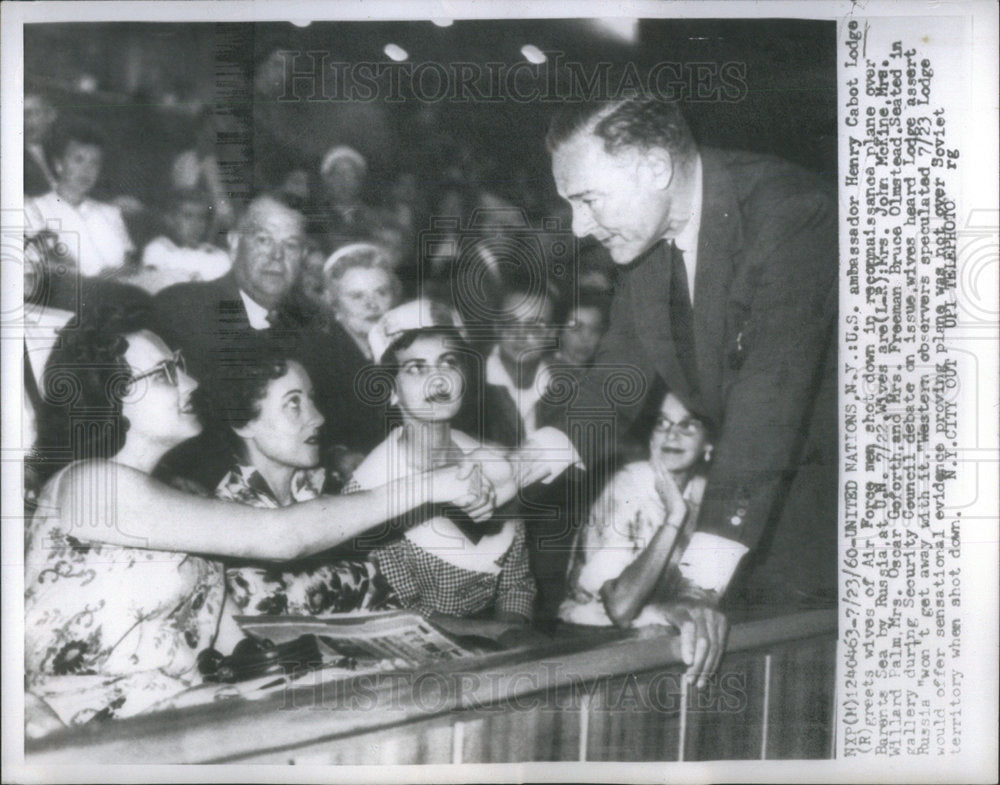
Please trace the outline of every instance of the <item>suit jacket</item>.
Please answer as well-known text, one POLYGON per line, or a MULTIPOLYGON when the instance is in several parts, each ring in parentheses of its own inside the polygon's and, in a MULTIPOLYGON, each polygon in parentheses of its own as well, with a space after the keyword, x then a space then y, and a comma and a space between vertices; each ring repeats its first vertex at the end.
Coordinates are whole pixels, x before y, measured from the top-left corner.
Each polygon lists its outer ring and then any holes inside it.
POLYGON ((693 309, 697 387, 685 377, 672 340, 669 317, 670 271, 661 254, 648 253, 623 271, 612 305, 609 331, 602 341, 592 371, 585 376, 571 405, 564 425, 587 462, 611 448, 615 433, 622 433, 638 415, 657 375, 694 411, 719 426, 697 529, 741 542, 751 549, 741 568, 743 595, 804 596, 835 587, 837 446, 836 425, 836 332, 838 261, 836 200, 813 175, 778 159, 754 154, 702 149, 703 197, 693 309), (609 437, 595 439, 594 413, 603 419, 609 437))
MULTIPOLYGON (((202 381, 227 366, 238 365, 251 337, 258 332, 251 327, 233 272, 217 280, 175 284, 159 292, 153 299, 154 327, 169 345, 182 349, 190 374, 202 381)), ((301 362, 309 374, 314 386, 317 407, 326 419, 321 438, 321 447, 343 443, 343 430, 351 421, 351 409, 344 406, 340 393, 339 366, 313 312, 293 301, 278 308, 267 336, 301 362)), ((166 477, 172 471, 197 482, 211 490, 226 472, 232 460, 231 445, 223 438, 215 423, 206 423, 206 431, 202 436, 177 448, 168 455, 161 474, 166 477)))

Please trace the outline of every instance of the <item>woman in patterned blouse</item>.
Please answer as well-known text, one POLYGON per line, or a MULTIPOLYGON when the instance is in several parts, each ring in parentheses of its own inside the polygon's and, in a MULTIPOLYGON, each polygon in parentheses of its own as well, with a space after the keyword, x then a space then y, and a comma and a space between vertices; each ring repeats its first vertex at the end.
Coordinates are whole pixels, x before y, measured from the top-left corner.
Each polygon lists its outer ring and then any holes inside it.
MULTIPOLYGON (((314 499, 322 495, 326 472, 319 464, 319 431, 325 420, 314 404, 313 384, 301 363, 284 355, 281 349, 259 339, 241 355, 241 364, 207 380, 202 388, 216 418, 227 426, 233 439, 234 464, 216 488, 215 497, 255 507, 275 509, 314 499)), ((399 607, 385 579, 370 560, 318 555, 290 564, 269 564, 258 561, 227 561, 226 577, 229 594, 241 614, 317 614, 399 607)))
POLYGON ((219 640, 225 589, 221 565, 203 556, 290 560, 331 548, 400 512, 428 502, 454 502, 483 518, 493 509, 474 470, 449 466, 352 497, 325 497, 275 510, 240 506, 183 493, 155 481, 149 474, 168 450, 202 430, 190 401, 197 384, 185 371, 182 358, 145 327, 145 315, 117 310, 73 321, 62 330, 43 377, 46 405, 39 422, 34 463, 47 480, 25 534, 25 627, 26 733, 34 737, 60 726, 140 713, 198 682, 196 653, 219 640))

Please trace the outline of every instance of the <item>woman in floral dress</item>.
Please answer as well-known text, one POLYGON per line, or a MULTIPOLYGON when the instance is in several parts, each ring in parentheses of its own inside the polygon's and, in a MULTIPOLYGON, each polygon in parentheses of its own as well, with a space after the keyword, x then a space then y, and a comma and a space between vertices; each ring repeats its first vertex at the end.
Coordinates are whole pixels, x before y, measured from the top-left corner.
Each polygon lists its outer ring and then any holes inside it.
POLYGON ((198 383, 185 373, 182 358, 145 327, 144 313, 117 311, 100 312, 83 321, 73 320, 62 332, 42 379, 48 405, 40 420, 33 463, 47 481, 25 535, 25 636, 26 734, 35 737, 59 727, 142 712, 200 681, 195 660, 200 649, 237 639, 222 613, 225 591, 223 569, 213 557, 293 560, 334 547, 402 511, 426 502, 456 503, 482 519, 492 511, 472 467, 450 467, 351 497, 325 497, 279 509, 264 509, 199 498, 159 483, 149 475, 166 451, 201 431, 190 399, 198 383))

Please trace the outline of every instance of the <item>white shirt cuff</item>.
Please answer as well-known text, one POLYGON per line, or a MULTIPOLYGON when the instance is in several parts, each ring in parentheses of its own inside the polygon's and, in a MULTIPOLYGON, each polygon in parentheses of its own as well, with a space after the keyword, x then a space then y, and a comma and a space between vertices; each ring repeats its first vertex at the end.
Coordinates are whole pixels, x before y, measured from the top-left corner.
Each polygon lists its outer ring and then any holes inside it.
POLYGON ((545 426, 532 434, 525 442, 522 448, 523 452, 530 453, 533 460, 543 461, 551 466, 549 474, 542 480, 543 484, 549 484, 570 467, 575 466, 584 470, 582 459, 566 433, 552 426, 545 426))
POLYGON ((695 532, 680 561, 679 570, 684 577, 699 587, 708 591, 715 591, 721 596, 725 591, 742 558, 749 550, 746 546, 736 541, 716 535, 703 532, 695 532))

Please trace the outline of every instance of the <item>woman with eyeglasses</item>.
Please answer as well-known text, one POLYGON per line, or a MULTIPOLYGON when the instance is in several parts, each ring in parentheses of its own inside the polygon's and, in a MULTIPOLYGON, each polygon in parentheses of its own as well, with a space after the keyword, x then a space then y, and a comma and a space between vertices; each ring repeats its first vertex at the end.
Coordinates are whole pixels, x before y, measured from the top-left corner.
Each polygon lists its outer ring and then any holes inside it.
POLYGON ((218 557, 284 561, 329 549, 390 518, 425 503, 455 503, 479 521, 490 514, 489 492, 474 466, 442 468, 348 497, 325 497, 277 509, 237 505, 183 493, 154 480, 150 474, 165 452, 201 431, 191 400, 198 383, 185 373, 182 359, 145 327, 145 313, 114 311, 68 324, 48 361, 43 381, 48 406, 40 421, 33 461, 47 478, 35 514, 25 529, 25 638, 26 734, 35 737, 61 726, 138 714, 199 682, 196 656, 204 648, 235 643, 240 633, 226 628, 224 573, 218 557))
MULTIPOLYGON (((704 421, 694 416, 674 393, 667 393, 658 411, 649 439, 649 460, 629 464, 613 477, 592 508, 588 521, 578 533, 568 574, 568 592, 558 611, 561 619, 575 624, 629 627, 676 624, 676 617, 666 607, 685 590, 677 567, 694 526, 705 487, 705 471, 713 449, 711 430, 704 421)), ((711 613, 703 622, 714 627, 704 638, 722 641, 726 623, 721 613, 711 613)), ((715 662, 706 662, 702 674, 713 671, 715 662)), ((681 644, 693 646, 693 640, 681 644)))

